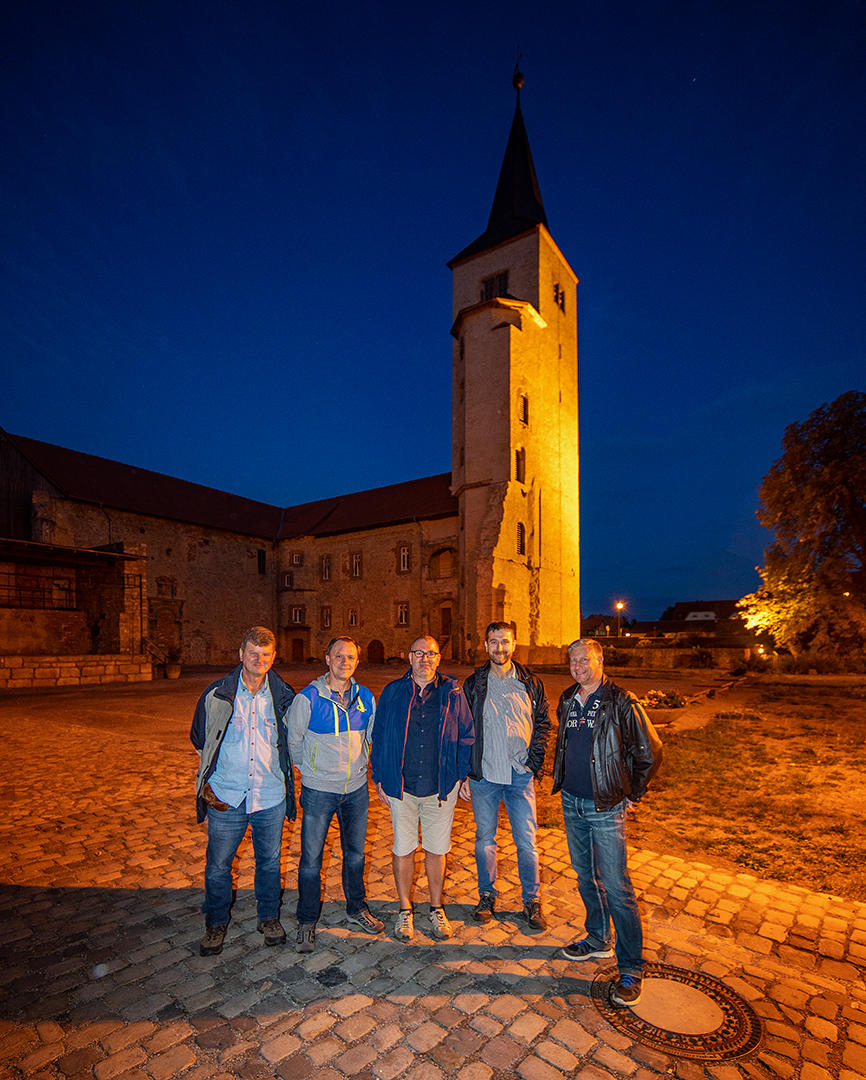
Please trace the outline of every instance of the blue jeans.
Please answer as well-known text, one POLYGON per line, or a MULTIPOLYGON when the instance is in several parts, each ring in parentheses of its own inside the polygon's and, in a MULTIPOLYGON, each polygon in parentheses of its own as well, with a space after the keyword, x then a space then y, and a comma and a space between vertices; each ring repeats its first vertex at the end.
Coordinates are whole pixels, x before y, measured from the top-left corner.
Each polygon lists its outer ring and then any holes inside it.
POLYGON ((476 825, 475 851, 479 893, 487 892, 497 896, 495 885, 497 874, 497 834, 500 804, 504 801, 517 851, 518 871, 524 903, 538 898, 540 893, 539 862, 536 841, 537 827, 534 776, 531 772, 512 771, 512 784, 497 784, 484 780, 470 780, 473 813, 476 825))
POLYGON ((634 890, 628 873, 626 844, 625 821, 628 803, 626 799, 610 811, 596 812, 593 800, 576 798, 562 790, 561 795, 565 828, 571 862, 578 879, 578 889, 586 911, 586 938, 594 948, 610 948, 612 921, 615 932, 615 954, 620 975, 631 974, 642 976, 646 965, 642 952, 642 928, 634 890))
POLYGON ((258 918, 261 922, 279 917, 281 886, 281 870, 280 863, 283 823, 286 807, 284 798, 274 807, 247 814, 244 801, 239 807, 221 812, 207 807, 208 833, 205 876, 205 899, 202 910, 206 917, 206 926, 227 925, 232 901, 232 863, 249 824, 251 828, 255 865, 254 885, 258 918))
POLYGON ((339 827, 342 852, 342 882, 347 912, 353 916, 366 907, 366 897, 364 881, 365 857, 364 849, 366 837, 369 797, 367 784, 352 792, 345 794, 321 791, 302 786, 300 800, 303 812, 301 832, 301 854, 298 871, 298 892, 297 919, 300 924, 317 923, 321 906, 321 872, 325 842, 332 818, 336 815, 339 827))

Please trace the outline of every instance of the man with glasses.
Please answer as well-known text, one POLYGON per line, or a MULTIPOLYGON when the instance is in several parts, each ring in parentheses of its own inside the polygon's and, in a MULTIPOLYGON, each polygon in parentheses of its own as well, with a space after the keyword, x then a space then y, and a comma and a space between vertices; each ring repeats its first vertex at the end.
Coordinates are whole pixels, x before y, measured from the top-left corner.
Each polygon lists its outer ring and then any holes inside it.
POLYGON ((302 776, 300 803, 303 810, 298 885, 296 952, 313 952, 321 903, 321 873, 325 843, 332 819, 337 816, 342 852, 342 882, 348 922, 370 935, 384 931, 384 923, 368 910, 364 881, 366 836, 369 799, 367 779, 370 734, 375 716, 375 703, 371 691, 355 682, 354 675, 359 659, 359 646, 351 637, 336 637, 328 645, 324 659, 328 670, 294 698, 289 717, 289 738, 292 757, 302 776))
POLYGON ((371 772, 380 800, 390 808, 393 830, 392 866, 400 905, 393 933, 399 940, 410 941, 414 935, 413 889, 415 854, 418 847, 420 826, 430 900, 429 931, 435 939, 447 939, 453 934, 443 904, 446 858, 451 846, 451 833, 458 792, 463 786, 469 771, 469 756, 474 737, 472 716, 458 680, 437 672, 441 656, 435 639, 424 635, 413 642, 409 655, 410 669, 403 677, 387 685, 379 697, 370 758, 371 772))
POLYGON ((489 660, 465 681, 464 688, 474 718, 476 738, 472 751, 469 783, 476 828, 475 852, 480 900, 473 915, 476 922, 489 923, 493 918, 497 893, 497 835, 500 805, 504 802, 517 852, 517 868, 522 891, 523 913, 529 928, 540 932, 548 926, 541 907, 535 788, 535 782, 542 777, 545 754, 551 727, 544 684, 527 668, 512 659, 516 646, 514 627, 511 623, 493 622, 486 628, 485 647, 489 660))
POLYGON ((640 1002, 645 966, 641 923, 634 890, 628 873, 625 824, 628 807, 641 799, 662 760, 662 743, 635 695, 611 682, 603 672, 603 649, 596 639, 586 638, 573 641, 568 649, 571 674, 577 682, 563 692, 557 710, 559 725, 553 771, 553 793, 561 791, 564 823, 571 861, 578 878, 578 887, 586 912, 585 937, 561 949, 569 960, 584 961, 611 957, 611 921, 615 934, 614 946, 619 978, 611 994, 614 1004, 629 1007, 640 1002))

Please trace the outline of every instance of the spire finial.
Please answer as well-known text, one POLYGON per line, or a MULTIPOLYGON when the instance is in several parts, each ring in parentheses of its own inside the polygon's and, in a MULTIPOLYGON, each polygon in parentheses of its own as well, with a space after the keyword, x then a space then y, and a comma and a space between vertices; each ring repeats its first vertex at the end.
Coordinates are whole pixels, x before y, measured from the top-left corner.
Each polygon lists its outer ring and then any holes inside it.
POLYGON ((514 71, 512 82, 515 89, 519 92, 524 84, 524 78, 519 69, 519 62, 522 57, 522 53, 518 51, 518 56, 514 71))

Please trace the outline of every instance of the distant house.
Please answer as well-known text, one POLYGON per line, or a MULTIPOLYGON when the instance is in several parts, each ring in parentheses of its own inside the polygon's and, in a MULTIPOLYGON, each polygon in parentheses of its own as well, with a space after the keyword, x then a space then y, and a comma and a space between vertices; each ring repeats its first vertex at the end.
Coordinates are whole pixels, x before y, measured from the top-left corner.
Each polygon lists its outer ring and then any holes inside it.
POLYGON ((609 630, 612 623, 615 623, 616 619, 600 614, 595 614, 581 618, 581 637, 604 637, 609 635, 609 630))
POLYGON ((664 617, 657 620, 636 622, 629 630, 632 637, 656 637, 675 638, 693 634, 711 635, 744 632, 745 626, 737 608, 737 601, 733 600, 699 601, 677 602, 664 612, 664 617))

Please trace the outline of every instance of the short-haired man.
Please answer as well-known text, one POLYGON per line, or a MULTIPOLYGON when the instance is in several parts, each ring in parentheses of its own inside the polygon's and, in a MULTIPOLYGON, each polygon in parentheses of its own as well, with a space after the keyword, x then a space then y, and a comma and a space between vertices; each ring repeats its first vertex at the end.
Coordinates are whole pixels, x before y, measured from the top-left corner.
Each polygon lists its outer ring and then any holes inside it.
POLYGON ((559 724, 553 772, 553 793, 561 791, 563 815, 570 857, 586 912, 585 937, 561 950, 568 959, 580 961, 611 956, 611 920, 615 933, 615 951, 619 980, 612 992, 612 1001, 624 1007, 639 1003, 645 966, 641 921, 627 865, 625 822, 628 805, 639 802, 662 760, 662 744, 646 714, 634 695, 611 682, 603 672, 603 648, 594 638, 574 640, 568 648, 570 669, 576 683, 563 692, 557 710, 559 724))
POLYGON ((545 753, 551 729, 546 693, 540 680, 527 668, 512 659, 516 646, 513 624, 494 621, 486 628, 485 645, 489 660, 465 681, 464 688, 474 718, 476 739, 472 748, 469 781, 476 830, 475 851, 480 899, 473 916, 476 922, 487 923, 493 918, 497 893, 497 835, 500 805, 504 802, 517 851, 518 873, 522 889, 523 913, 531 930, 545 930, 547 924, 541 908, 535 789, 535 780, 542 778, 545 753))
POLYGON ((451 936, 452 930, 443 907, 444 878, 458 793, 468 773, 470 748, 474 740, 472 717, 463 691, 456 680, 437 671, 440 660, 438 644, 432 637, 422 636, 413 642, 409 655, 410 669, 403 677, 385 686, 379 699, 371 751, 371 772, 380 800, 390 808, 393 831, 392 866, 400 905, 393 933, 400 940, 411 940, 415 934, 412 895, 415 857, 420 827, 430 898, 429 926, 432 937, 442 940, 451 936))
POLYGON ((326 839, 333 816, 337 816, 342 850, 342 882, 348 922, 373 935, 384 930, 384 923, 369 912, 364 882, 366 833, 369 801, 367 782, 369 739, 375 714, 375 701, 370 690, 358 684, 353 677, 359 660, 359 644, 348 636, 331 639, 324 657, 328 670, 294 698, 289 717, 289 738, 292 757, 302 776, 300 799, 302 810, 301 853, 298 871, 297 952, 313 952, 321 904, 321 870, 326 839))
POLYGON ((205 690, 197 703, 190 737, 201 758, 196 780, 197 816, 199 823, 208 818, 208 839, 205 874, 205 934, 199 946, 202 957, 221 953, 232 901, 232 862, 249 825, 251 829, 256 868, 254 884, 259 930, 267 946, 285 943, 287 937, 279 919, 281 887, 281 846, 284 819, 294 820, 296 814, 293 771, 289 754, 286 719, 295 691, 272 670, 276 646, 274 634, 264 627, 253 627, 245 633, 239 652, 240 666, 205 690))

